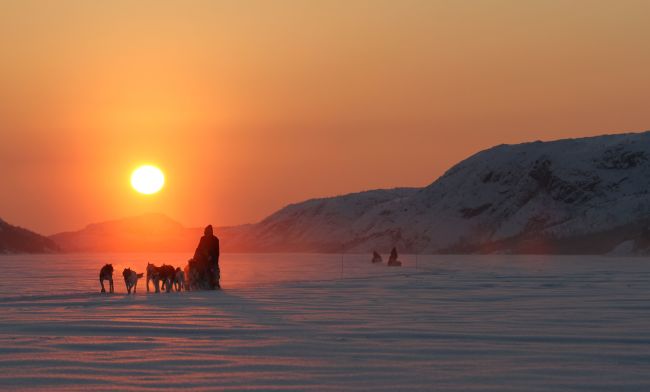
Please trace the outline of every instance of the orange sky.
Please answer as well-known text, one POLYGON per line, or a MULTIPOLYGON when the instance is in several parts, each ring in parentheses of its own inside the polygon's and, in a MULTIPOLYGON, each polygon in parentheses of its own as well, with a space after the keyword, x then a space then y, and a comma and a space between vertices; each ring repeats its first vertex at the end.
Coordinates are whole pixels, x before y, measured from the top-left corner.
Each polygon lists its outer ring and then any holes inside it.
POLYGON ((233 224, 257 221, 284 204, 310 198, 383 187, 426 185, 463 157, 496 144, 650 129, 650 1, 359 1, 0 1, 0 218, 45 234, 80 228, 88 223, 156 211, 162 212, 189 226, 233 224), (140 163, 157 163, 167 174, 166 188, 154 197, 136 194, 129 186, 130 171, 140 163))

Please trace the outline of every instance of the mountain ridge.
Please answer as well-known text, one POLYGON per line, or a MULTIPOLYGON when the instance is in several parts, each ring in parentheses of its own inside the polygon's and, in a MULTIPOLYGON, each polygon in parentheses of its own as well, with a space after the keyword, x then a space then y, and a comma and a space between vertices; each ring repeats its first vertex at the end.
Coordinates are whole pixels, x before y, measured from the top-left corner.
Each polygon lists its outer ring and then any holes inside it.
POLYGON ((306 203, 283 208, 255 226, 249 236, 240 241, 260 241, 259 248, 266 250, 281 250, 287 242, 302 250, 334 251, 333 242, 337 242, 339 249, 364 252, 396 246, 408 252, 445 253, 606 253, 613 250, 623 242, 633 241, 633 251, 647 252, 647 228, 650 212, 648 189, 650 182, 650 132, 642 132, 506 145, 502 144, 476 153, 452 167, 432 183, 409 194, 378 202, 371 208, 360 212, 354 219, 329 222, 321 216, 314 218, 308 212, 314 208, 306 203), (320 227, 314 235, 295 229, 301 227, 320 227))
MULTIPOLYGON (((396 245, 401 251, 419 253, 572 253, 601 254, 627 249, 628 253, 646 253, 650 245, 650 132, 642 132, 513 144, 502 144, 477 152, 453 166, 431 184, 421 188, 399 188, 370 190, 337 196, 317 198, 287 205, 254 224, 215 228, 225 251, 248 252, 368 252, 375 249, 385 251, 396 245)), ((189 229, 164 221, 160 235, 175 235, 184 240, 170 240, 178 247, 191 250, 202 233, 200 228, 189 229)), ((159 250, 170 249, 163 243, 149 240, 148 245, 159 250)), ((62 248, 71 249, 69 240, 62 248)), ((61 236, 51 236, 61 242, 61 236)))

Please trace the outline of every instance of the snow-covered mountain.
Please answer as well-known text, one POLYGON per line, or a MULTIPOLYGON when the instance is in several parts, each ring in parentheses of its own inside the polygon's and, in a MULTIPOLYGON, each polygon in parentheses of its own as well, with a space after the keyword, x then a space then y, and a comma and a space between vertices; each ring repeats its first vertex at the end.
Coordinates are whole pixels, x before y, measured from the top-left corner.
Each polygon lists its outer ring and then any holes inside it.
POLYGON ((459 163, 430 185, 420 189, 376 190, 329 198, 311 200, 287 206, 257 224, 249 226, 231 239, 235 248, 262 251, 369 251, 374 249, 385 251, 394 245, 403 251, 435 253, 595 253, 644 251, 650 244, 650 132, 645 132, 512 145, 500 145, 478 153, 459 163))
POLYGON ((411 197, 419 191, 415 188, 397 188, 389 190, 374 190, 334 197, 310 200, 285 207, 256 224, 247 226, 246 230, 242 230, 240 236, 234 236, 231 240, 235 241, 235 248, 242 250, 308 252, 312 251, 335 252, 350 248, 351 240, 357 238, 363 231, 363 226, 359 223, 369 217, 377 215, 377 208, 398 200, 411 197))
POLYGON ((50 253, 60 251, 59 247, 51 240, 47 238, 26 229, 16 226, 11 225, 0 219, 0 254, 7 253, 50 253))

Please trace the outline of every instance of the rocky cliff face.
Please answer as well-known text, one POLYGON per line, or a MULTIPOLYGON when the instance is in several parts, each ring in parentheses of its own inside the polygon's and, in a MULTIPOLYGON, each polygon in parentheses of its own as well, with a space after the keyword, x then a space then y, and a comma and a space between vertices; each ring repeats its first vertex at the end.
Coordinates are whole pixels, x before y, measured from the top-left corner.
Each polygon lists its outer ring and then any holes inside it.
POLYGON ((54 242, 47 238, 23 228, 11 225, 0 219, 0 254, 5 253, 50 253, 60 251, 59 247, 54 242))
POLYGON ((459 163, 430 185, 421 189, 377 190, 290 205, 257 224, 250 226, 233 239, 238 247, 264 251, 335 251, 342 249, 357 251, 386 250, 395 245, 404 251, 442 253, 604 253, 625 248, 632 252, 644 252, 650 243, 650 132, 498 146, 481 152, 459 163))

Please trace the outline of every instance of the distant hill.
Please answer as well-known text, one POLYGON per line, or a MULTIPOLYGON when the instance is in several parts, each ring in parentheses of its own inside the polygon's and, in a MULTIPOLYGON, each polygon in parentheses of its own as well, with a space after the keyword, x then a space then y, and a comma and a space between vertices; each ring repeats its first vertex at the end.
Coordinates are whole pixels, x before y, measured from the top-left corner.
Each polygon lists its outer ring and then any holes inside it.
MULTIPOLYGON (((187 228, 163 214, 147 214, 133 217, 91 224, 80 230, 60 233, 48 237, 54 241, 66 252, 187 252, 189 258, 193 253, 203 232, 203 228, 187 228)), ((229 238, 230 233, 238 230, 235 228, 216 228, 216 233, 221 238, 229 238)), ((227 246, 222 248, 227 252, 227 246)))
POLYGON ((0 253, 51 253, 61 251, 55 242, 45 237, 23 228, 11 225, 0 219, 0 253))
POLYGON ((378 190, 315 200, 289 205, 235 236, 236 246, 263 251, 314 251, 329 252, 341 250, 368 252, 374 249, 386 252, 393 246, 407 252, 442 253, 561 253, 565 254, 646 253, 650 245, 650 132, 645 132, 512 145, 502 145, 480 152, 457 164, 429 186, 419 189, 378 190))
POLYGON ((185 228, 180 224, 161 214, 148 214, 140 216, 92 224, 79 231, 65 232, 48 237, 57 243, 64 251, 73 252, 106 252, 187 251, 191 250, 200 236, 198 231, 185 228))

